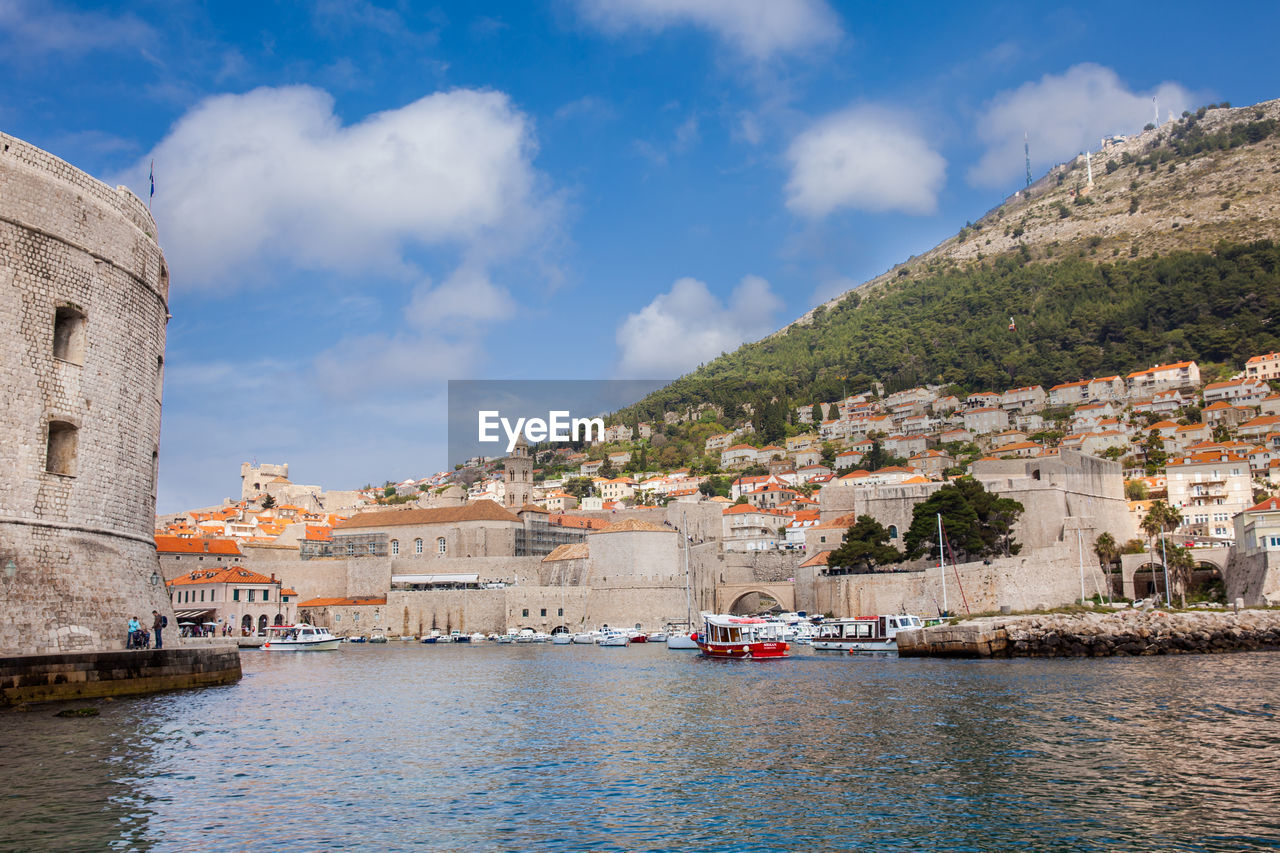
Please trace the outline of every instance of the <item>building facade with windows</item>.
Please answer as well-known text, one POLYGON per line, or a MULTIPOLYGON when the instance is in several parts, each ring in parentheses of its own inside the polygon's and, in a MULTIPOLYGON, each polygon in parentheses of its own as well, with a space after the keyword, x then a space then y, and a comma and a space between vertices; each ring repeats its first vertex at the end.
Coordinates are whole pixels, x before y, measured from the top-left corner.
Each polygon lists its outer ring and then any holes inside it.
POLYGON ((1215 449, 1172 459, 1165 470, 1169 504, 1181 512, 1184 521, 1177 532, 1188 535, 1219 539, 1231 539, 1234 535, 1233 517, 1253 505, 1251 477, 1248 459, 1235 452, 1215 449))
POLYGON ((236 634, 244 636, 263 633, 268 625, 294 623, 297 607, 297 596, 284 588, 282 582, 273 575, 267 576, 240 566, 223 568, 197 568, 168 581, 167 586, 178 627, 197 626, 220 634, 223 626, 229 626, 236 634))

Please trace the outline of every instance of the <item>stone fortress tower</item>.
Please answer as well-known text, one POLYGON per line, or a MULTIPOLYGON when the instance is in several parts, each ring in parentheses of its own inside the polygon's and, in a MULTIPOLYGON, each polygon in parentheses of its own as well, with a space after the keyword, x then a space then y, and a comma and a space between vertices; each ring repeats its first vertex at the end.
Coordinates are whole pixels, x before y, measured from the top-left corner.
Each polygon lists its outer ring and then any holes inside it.
POLYGON ((241 464, 241 475, 242 487, 241 500, 252 500, 265 492, 269 483, 277 478, 284 478, 287 482, 289 475, 289 467, 288 463, 281 464, 255 463, 246 462, 241 464))
POLYGON ((521 433, 504 467, 505 505, 509 507, 520 508, 531 501, 533 484, 532 479, 533 460, 529 455, 528 444, 521 433))
MULTIPOLYGON (((0 398, 0 565, 0 655, 104 651, 123 647, 130 615, 149 621, 154 608, 177 624, 158 567, 153 537, 169 276, 156 236, 156 226, 145 205, 125 187, 112 188, 39 149, 0 132, 0 398)), ((176 626, 166 636, 177 647, 176 626)))

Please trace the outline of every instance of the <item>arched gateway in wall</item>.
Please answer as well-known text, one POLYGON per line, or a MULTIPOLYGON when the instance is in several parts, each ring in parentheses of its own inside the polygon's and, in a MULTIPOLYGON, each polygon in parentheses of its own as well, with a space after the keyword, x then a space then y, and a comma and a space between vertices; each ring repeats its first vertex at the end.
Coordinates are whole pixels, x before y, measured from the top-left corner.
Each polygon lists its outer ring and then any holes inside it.
POLYGON ((794 584, 787 582, 774 583, 724 584, 717 585, 714 598, 716 612, 744 614, 757 612, 764 609, 775 609, 792 612, 795 608, 795 595, 794 584), (774 605, 769 604, 770 599, 774 605))

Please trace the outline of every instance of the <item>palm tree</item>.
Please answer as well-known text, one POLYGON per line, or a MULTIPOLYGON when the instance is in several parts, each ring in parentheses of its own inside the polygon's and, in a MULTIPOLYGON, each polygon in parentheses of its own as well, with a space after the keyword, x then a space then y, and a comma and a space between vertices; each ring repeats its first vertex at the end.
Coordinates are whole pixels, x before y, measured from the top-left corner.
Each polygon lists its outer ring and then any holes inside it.
POLYGON ((1095 553, 1098 557, 1108 589, 1108 601, 1111 597, 1112 585, 1110 573, 1110 568, 1119 554, 1119 549, 1113 536, 1108 532, 1104 532, 1097 537, 1094 546, 1095 553))

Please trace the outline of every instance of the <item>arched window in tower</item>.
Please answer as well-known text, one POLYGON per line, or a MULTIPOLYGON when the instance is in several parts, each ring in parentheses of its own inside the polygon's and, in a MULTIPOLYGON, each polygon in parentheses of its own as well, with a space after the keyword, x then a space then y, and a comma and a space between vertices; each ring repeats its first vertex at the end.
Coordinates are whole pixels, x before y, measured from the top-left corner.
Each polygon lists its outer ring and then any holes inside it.
POLYGON ((891 540, 898 538, 898 529, 896 525, 890 525, 888 528, 888 535, 891 540))
POLYGON ((48 425, 46 460, 46 471, 55 474, 73 476, 75 467, 77 451, 78 428, 72 424, 61 421, 51 421, 48 425))
POLYGON ((55 310, 53 342, 53 356, 60 360, 82 365, 84 361, 86 314, 79 309, 69 306, 62 306, 55 310))

